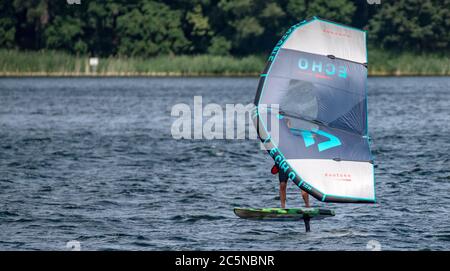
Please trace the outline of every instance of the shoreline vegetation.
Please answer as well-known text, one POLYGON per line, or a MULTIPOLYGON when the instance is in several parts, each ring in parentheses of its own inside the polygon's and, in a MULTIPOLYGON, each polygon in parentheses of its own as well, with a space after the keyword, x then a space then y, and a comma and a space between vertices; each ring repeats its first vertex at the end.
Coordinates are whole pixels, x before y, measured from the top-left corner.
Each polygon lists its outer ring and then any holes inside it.
MULTIPOLYGON (((89 66, 89 57, 82 55, 72 55, 57 51, 22 51, 1 49, 0 54, 0 77, 65 76, 69 77, 88 76, 96 77, 119 76, 147 76, 151 77, 168 76, 258 76, 265 66, 266 57, 257 55, 241 57, 204 55, 161 56, 150 58, 115 57, 99 58, 97 67, 89 66)), ((369 49, 369 76, 450 76, 450 56, 445 54, 433 53, 414 54, 409 52, 400 53, 375 49, 369 49)))

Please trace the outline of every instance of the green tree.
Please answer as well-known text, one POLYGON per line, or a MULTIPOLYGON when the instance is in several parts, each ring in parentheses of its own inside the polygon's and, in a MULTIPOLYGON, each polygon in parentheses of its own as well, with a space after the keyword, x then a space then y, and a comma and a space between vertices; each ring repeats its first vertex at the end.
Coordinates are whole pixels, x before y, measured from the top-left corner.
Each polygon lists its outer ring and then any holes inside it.
POLYGON ((352 24, 354 27, 367 29, 367 25, 368 25, 370 19, 381 9, 384 4, 384 2, 381 3, 383 4, 370 4, 369 5, 367 1, 353 1, 356 8, 355 12, 353 13, 352 20, 352 24))
POLYGON ((234 49, 234 53, 243 54, 247 54, 259 49, 257 40, 261 37, 265 30, 259 19, 256 15, 260 9, 258 6, 257 0, 221 0, 218 4, 219 12, 223 14, 222 20, 225 20, 226 23, 223 27, 225 28, 225 32, 232 44, 232 49, 234 49))
POLYGON ((122 55, 138 56, 154 56, 158 54, 172 54, 185 52, 189 45, 189 41, 186 38, 181 28, 181 12, 177 10, 172 10, 168 5, 151 1, 140 2, 138 7, 132 9, 125 14, 117 17, 117 34, 119 38, 118 47, 118 53, 122 55))
POLYGON ((380 46, 384 48, 395 49, 432 50, 444 50, 449 52, 450 40, 450 0, 425 0, 421 1, 407 0, 401 0, 383 4, 381 9, 370 22, 370 37, 373 44, 380 46))
POLYGON ((230 51, 231 47, 231 42, 226 39, 225 37, 220 36, 216 36, 212 38, 211 43, 209 47, 207 52, 210 54, 215 55, 228 55, 230 51))
POLYGON ((193 8, 188 10, 185 16, 188 27, 188 31, 187 36, 191 42, 192 46, 191 47, 191 51, 195 53, 204 53, 208 46, 210 40, 214 33, 210 27, 209 18, 203 14, 203 9, 201 4, 196 4, 193 8))
POLYGON ((0 4, 0 48, 13 48, 15 45, 15 37, 16 29, 15 27, 16 21, 14 17, 14 9, 11 3, 7 1, 2 1, 0 4))
POLYGON ((88 47, 86 43, 82 39, 84 34, 83 29, 84 23, 80 19, 74 18, 67 16, 57 16, 52 22, 50 26, 46 28, 44 33, 45 41, 46 48, 53 49, 66 50, 73 53, 85 53, 88 51, 88 47))
POLYGON ((308 18, 309 17, 316 16, 330 20, 342 23, 349 24, 356 9, 355 5, 349 0, 332 0, 334 1, 326 0, 317 0, 315 1, 311 1, 308 6, 306 14, 308 18))
POLYGON ((304 19, 306 19, 307 4, 307 0, 288 0, 286 7, 286 12, 293 20, 289 21, 293 24, 304 19))
MULTIPOLYGON (((356 8, 355 4, 351 1, 347 0, 335 0, 331 1, 327 0, 288 0, 286 6, 286 13, 295 20, 291 23, 296 23, 305 19, 315 16, 326 19, 348 24, 352 21, 352 17, 355 12, 356 8)), ((353 1, 358 4, 363 3, 367 3, 364 1, 353 1)))
POLYGON ((19 35, 19 41, 18 39, 19 46, 29 49, 41 49, 43 41, 42 36, 43 31, 49 21, 49 0, 14 0, 13 5, 15 9, 17 18, 18 18, 18 23, 16 27, 17 34, 19 35))
POLYGON ((178 0, 121 0, 81 1, 81 5, 68 5, 67 1, 45 0, 14 0, 0 2, 0 47, 36 50, 45 48, 63 50, 73 53, 86 53, 103 56, 107 56, 119 54, 129 56, 154 56, 160 54, 189 54, 242 55, 267 53, 290 26, 306 18, 314 16, 369 29, 370 43, 388 49, 440 50, 448 53, 450 45, 450 0, 413 0, 383 1, 381 5, 369 5, 363 0, 178 0))
POLYGON ((105 56, 113 55, 117 53, 117 47, 119 42, 116 30, 118 17, 125 14, 132 8, 137 7, 137 1, 111 0, 105 0, 103 1, 89 1, 86 8, 86 13, 81 17, 85 18, 85 42, 88 44, 91 54, 105 56))
POLYGON ((221 27, 225 28, 223 36, 232 42, 232 52, 240 55, 251 54, 269 51, 281 34, 283 29, 287 28, 285 12, 282 7, 276 1, 254 0, 221 0, 218 4, 218 13, 222 14, 221 19, 227 23, 221 27))

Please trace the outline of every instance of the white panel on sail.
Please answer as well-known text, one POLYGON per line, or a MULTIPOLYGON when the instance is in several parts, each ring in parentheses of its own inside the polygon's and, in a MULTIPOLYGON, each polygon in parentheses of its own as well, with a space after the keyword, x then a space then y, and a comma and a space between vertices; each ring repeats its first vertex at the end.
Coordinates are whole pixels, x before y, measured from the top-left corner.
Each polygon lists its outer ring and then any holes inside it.
POLYGON ((317 54, 326 56, 329 55, 359 63, 366 63, 367 61, 365 36, 366 34, 364 31, 336 25, 332 23, 316 19, 311 22, 304 25, 293 32, 288 40, 283 44, 282 48, 317 54))
POLYGON ((288 159, 287 161, 301 177, 306 182, 327 195, 346 197, 351 197, 369 199, 375 199, 374 183, 373 178, 373 165, 368 162, 346 161, 339 161, 320 159, 288 159))

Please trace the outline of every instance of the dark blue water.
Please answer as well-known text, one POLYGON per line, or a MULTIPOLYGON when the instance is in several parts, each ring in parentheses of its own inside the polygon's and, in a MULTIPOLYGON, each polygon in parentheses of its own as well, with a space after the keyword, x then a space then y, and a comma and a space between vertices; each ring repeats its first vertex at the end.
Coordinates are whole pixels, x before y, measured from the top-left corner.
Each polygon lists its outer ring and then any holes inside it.
MULTIPOLYGON (((177 103, 192 104, 194 95, 203 95, 203 103, 251 103, 254 97, 257 78, 217 78, 37 79, 0 79, 0 250, 65 250, 68 240, 80 241, 82 250, 354 250, 366 250, 367 242, 378 242, 383 250, 450 250, 450 78, 416 78, 371 78, 368 83, 369 97, 369 125, 376 165, 377 205, 326 204, 336 210, 337 216, 312 223, 312 232, 305 234, 303 224, 294 222, 264 223, 237 219, 232 212, 233 206, 278 207, 278 180, 270 174, 272 162, 265 152, 261 151, 256 140, 174 140, 170 130, 174 118, 170 116, 172 106, 177 103)), ((298 188, 291 184, 288 188, 288 206, 302 206, 298 188)), ((314 205, 325 205, 313 200, 314 205)))

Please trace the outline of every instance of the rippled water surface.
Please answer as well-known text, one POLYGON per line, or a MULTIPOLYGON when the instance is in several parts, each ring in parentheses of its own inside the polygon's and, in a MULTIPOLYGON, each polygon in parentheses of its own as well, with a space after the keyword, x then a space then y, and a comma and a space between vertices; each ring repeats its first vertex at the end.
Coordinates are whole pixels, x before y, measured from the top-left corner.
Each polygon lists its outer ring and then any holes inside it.
MULTIPOLYGON (((450 250, 450 78, 370 78, 368 83, 369 99, 369 126, 376 166, 377 205, 326 204, 337 212, 335 217, 312 222, 312 232, 306 234, 301 222, 257 222, 238 219, 232 212, 233 207, 278 207, 278 180, 270 174, 271 158, 258 148, 257 140, 176 140, 171 137, 171 107, 178 103, 193 104, 193 95, 203 95, 203 104, 214 102, 224 107, 227 103, 252 103, 257 83, 256 78, 112 78, 0 79, 0 250, 64 250, 68 241, 77 239, 85 250, 365 250, 369 240, 379 241, 382 249, 405 250, 450 250)), ((302 206, 298 188, 291 183, 288 188, 288 207, 302 206)), ((314 205, 325 205, 313 200, 314 205)))

